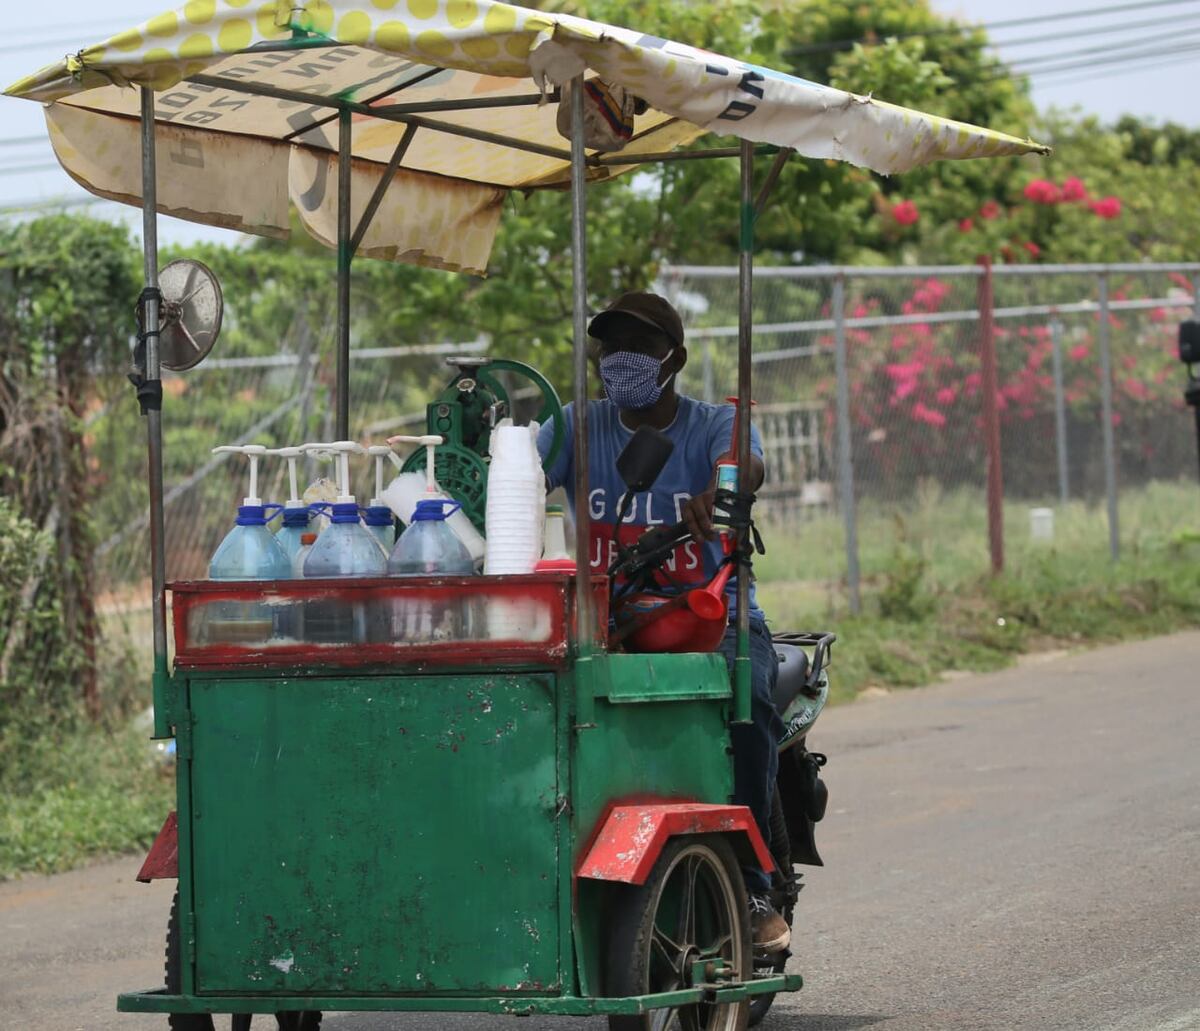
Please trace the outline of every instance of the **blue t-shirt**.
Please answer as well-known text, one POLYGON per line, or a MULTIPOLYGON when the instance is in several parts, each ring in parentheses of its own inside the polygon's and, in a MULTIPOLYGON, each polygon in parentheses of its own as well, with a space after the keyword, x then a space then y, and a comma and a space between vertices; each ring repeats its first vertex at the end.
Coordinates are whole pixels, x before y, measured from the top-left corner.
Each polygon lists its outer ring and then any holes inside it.
MULTIPOLYGON (((621 543, 632 543, 648 527, 680 522, 684 503, 710 488, 716 461, 730 449, 735 409, 732 405, 716 405, 680 395, 676 418, 664 431, 676 447, 650 490, 636 495, 618 535, 621 543)), ((589 509, 591 520, 590 566, 594 572, 605 572, 616 556, 615 526, 618 506, 626 488, 616 468, 617 458, 633 433, 620 422, 619 409, 607 399, 589 401, 589 509)), ((665 566, 675 580, 683 584, 703 584, 712 577, 724 555, 719 541, 685 542, 665 566)), ((547 476, 549 488, 566 486, 569 505, 574 512, 574 403, 565 405, 566 425, 564 444, 547 476)), ((544 425, 537 441, 541 455, 547 454, 552 438, 552 424, 544 425)), ((760 438, 751 426, 751 451, 761 459, 763 454, 760 438)), ((735 610, 736 576, 727 585, 731 613, 735 610)), ((756 604, 752 585, 750 597, 752 614, 761 614, 756 604)))

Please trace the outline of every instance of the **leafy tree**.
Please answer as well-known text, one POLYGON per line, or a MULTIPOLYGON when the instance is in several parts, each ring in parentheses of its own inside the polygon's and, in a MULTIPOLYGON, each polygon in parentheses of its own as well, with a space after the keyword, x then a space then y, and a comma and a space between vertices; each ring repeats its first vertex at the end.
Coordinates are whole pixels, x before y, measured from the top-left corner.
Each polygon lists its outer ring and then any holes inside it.
POLYGON ((35 658, 23 666, 25 677, 59 682, 68 674, 75 679, 94 716, 99 708, 96 667, 97 630, 92 567, 93 538, 87 508, 97 484, 89 472, 84 443, 86 418, 105 400, 98 386, 108 381, 128 354, 131 314, 139 288, 134 254, 125 229, 97 220, 57 215, 0 230, 0 493, 16 503, 11 518, 23 518, 54 544, 28 572, 19 592, 25 603, 6 606, 5 659, 18 649, 35 658), (40 606, 57 607, 61 611, 62 638, 71 648, 66 655, 44 646, 59 638, 34 620, 40 606))

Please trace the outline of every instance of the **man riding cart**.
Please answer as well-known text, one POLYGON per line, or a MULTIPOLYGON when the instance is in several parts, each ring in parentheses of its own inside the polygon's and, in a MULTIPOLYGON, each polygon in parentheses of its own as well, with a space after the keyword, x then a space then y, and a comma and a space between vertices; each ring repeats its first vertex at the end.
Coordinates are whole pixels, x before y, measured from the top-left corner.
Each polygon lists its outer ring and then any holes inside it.
MULTIPOLYGON (((280 1027, 314 1029, 324 1009, 606 1015, 614 1028, 683 1027, 736 1031, 777 992, 799 989, 800 976, 784 972, 786 930, 772 911, 795 900, 791 861, 819 862, 810 832, 823 807, 818 758, 802 744, 828 689, 823 670, 831 635, 798 635, 772 646, 750 590, 751 504, 763 467, 751 433, 751 278, 755 219, 789 154, 850 161, 889 174, 936 160, 1044 151, 1034 143, 854 95, 644 33, 487 0, 192 0, 19 81, 7 93, 43 102, 54 153, 75 180, 100 196, 142 207, 145 281, 133 378, 147 426, 153 604, 155 737, 177 740, 177 803, 141 873, 178 879, 163 985, 119 996, 121 1011, 162 1013, 174 1029, 209 1031, 218 1013, 242 1030, 260 1013, 280 1027), (350 264, 361 255, 483 275, 509 193, 569 186, 571 194, 574 380, 568 413, 537 371, 505 357, 456 360, 457 375, 427 409, 427 436, 441 439, 432 477, 485 533, 492 436, 513 429, 503 374, 518 373, 537 386, 546 473, 572 491, 580 572, 208 580, 171 583, 175 652, 168 664, 162 447, 163 371, 193 368, 216 337, 192 334, 196 295, 158 270, 157 213, 283 238, 293 221, 338 253, 334 436, 343 470, 357 448, 350 426, 350 264), (609 402, 588 404, 585 187, 653 161, 740 158, 741 202, 737 414, 677 395, 670 380, 687 359, 677 315, 658 299, 627 295, 593 321, 609 402), (738 138, 736 147, 676 151, 711 132, 738 138), (755 143, 768 144, 775 162, 754 191, 755 143), (786 712, 783 732, 768 706, 776 650, 786 656, 771 699, 786 712), (755 938, 753 949, 743 877, 756 897, 755 938), (625 518, 651 528, 634 542, 622 534, 625 518), (799 801, 795 812, 778 809, 786 787, 799 801), (630 429, 640 447, 618 449, 630 429)), ((358 519, 345 472, 327 533, 357 534, 358 519)), ((265 517, 253 475, 237 524, 261 541, 265 517)))

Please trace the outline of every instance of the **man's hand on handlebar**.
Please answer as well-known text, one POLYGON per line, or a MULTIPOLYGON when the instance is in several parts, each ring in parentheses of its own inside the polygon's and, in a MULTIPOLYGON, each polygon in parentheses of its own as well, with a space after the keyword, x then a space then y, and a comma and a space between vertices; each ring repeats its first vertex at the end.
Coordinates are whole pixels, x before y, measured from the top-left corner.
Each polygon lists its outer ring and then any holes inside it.
POLYGON ((717 536, 717 531, 712 521, 714 503, 715 489, 711 487, 704 492, 689 499, 682 508, 682 522, 690 532, 694 541, 701 542, 715 540, 717 536))

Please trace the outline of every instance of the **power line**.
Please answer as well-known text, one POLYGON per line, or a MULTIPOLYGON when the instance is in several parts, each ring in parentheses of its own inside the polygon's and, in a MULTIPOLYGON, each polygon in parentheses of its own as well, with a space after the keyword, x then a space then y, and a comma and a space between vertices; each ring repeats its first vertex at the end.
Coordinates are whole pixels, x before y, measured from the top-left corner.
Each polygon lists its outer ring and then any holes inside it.
MULTIPOLYGON (((1129 67, 1110 68, 1100 73, 1073 76, 1043 84, 1045 89, 1051 89, 1093 81, 1097 79, 1139 72, 1152 71, 1162 68, 1195 63, 1195 58, 1190 53, 1168 60, 1162 60, 1158 57, 1131 62, 1129 67)), ((1041 79, 1035 72, 1034 78, 1041 79)))
POLYGON ((1150 35, 1094 47, 1081 48, 1031 56, 1013 64, 1013 74, 1024 74, 1031 70, 1030 66, 1093 55, 1109 54, 1113 55, 1150 44, 1162 41, 1182 40, 1195 35, 1200 29, 1195 29, 1150 35))
MULTIPOLYGON (((1071 29, 1071 38, 1076 38, 1122 32, 1168 24, 1177 26, 1200 18, 1200 13, 1189 15, 1174 15, 1163 18, 1146 19, 1114 23, 1104 26, 1087 29, 1071 29)), ((1011 40, 989 40, 987 46, 994 48, 1010 48, 1018 46, 1034 45, 1048 42, 1045 33, 1011 40)))
POLYGON ((64 197, 44 200, 32 200, 15 202, 10 205, 0 207, 0 215, 16 214, 34 212, 45 210, 56 210, 64 208, 89 206, 97 204, 106 203, 105 199, 91 196, 74 198, 64 197))
MULTIPOLYGON (((965 31, 985 30, 989 32, 997 29, 1083 18, 1089 18, 1107 14, 1192 3, 1197 0, 1141 0, 1137 2, 1013 19, 975 25, 960 23, 932 28, 924 31, 895 34, 888 34, 887 38, 902 39, 961 34, 965 31)), ((793 57, 848 49, 857 43, 872 43, 872 39, 862 37, 855 39, 832 40, 798 46, 788 50, 788 56, 793 57)))
POLYGON ((62 167, 56 162, 43 162, 43 163, 4 167, 0 167, 0 175, 29 174, 53 170, 62 167))
POLYGON ((17 146, 23 146, 41 142, 48 143, 50 139, 44 134, 32 135, 34 136, 17 137, 6 139, 0 139, 0 147, 17 146))
POLYGON ((1060 65, 1037 69, 1026 72, 1009 73, 976 79, 976 83, 985 83, 1007 79, 1033 77, 1082 68, 1090 68, 1117 65, 1139 60, 1152 59, 1177 53, 1191 53, 1200 49, 1200 42, 1191 42, 1172 47, 1161 47, 1142 50, 1138 52, 1112 56, 1105 58, 1091 58, 1080 61, 1069 61, 1060 65))

